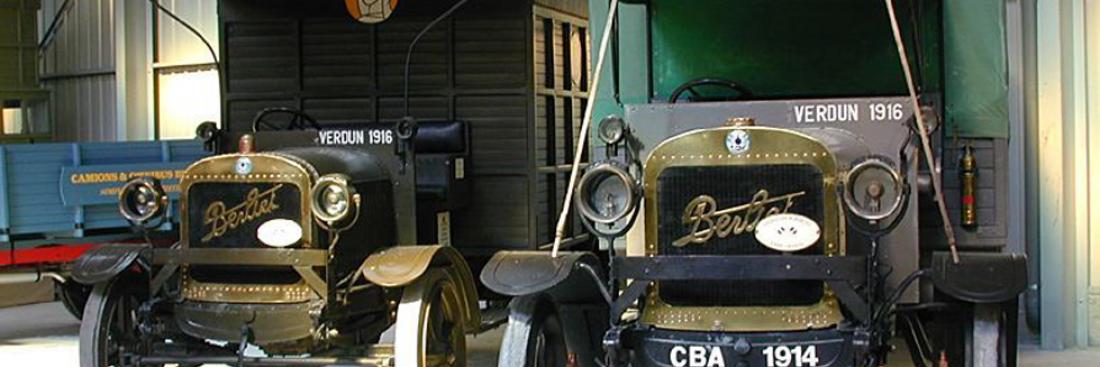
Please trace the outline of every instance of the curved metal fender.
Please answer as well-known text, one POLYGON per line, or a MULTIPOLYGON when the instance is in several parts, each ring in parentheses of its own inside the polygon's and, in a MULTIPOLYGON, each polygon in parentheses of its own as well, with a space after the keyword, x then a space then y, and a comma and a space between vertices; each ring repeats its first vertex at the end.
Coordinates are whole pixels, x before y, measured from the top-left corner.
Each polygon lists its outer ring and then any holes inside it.
POLYGON ((951 296, 964 301, 976 303, 998 303, 1016 298, 1027 287, 1027 260, 1026 255, 1006 253, 975 253, 959 252, 960 260, 958 264, 954 263, 949 253, 935 252, 932 261, 932 279, 936 288, 951 296))
POLYGON ((137 261, 148 247, 144 245, 114 244, 107 244, 88 250, 74 262, 71 276, 77 282, 88 285, 92 285, 104 282, 123 272, 137 261))
POLYGON ((603 275, 596 273, 602 268, 597 257, 590 252, 561 252, 558 257, 552 257, 547 251, 501 251, 494 255, 481 272, 480 277, 484 285, 495 292, 510 296, 522 296, 545 292, 550 293, 556 300, 600 298, 603 275))
POLYGON ((384 249, 368 257, 360 268, 363 276, 372 283, 389 288, 403 287, 419 279, 432 266, 444 267, 448 275, 459 285, 458 290, 461 294, 466 330, 472 332, 480 330, 481 316, 478 304, 478 295, 472 272, 460 253, 452 247, 439 245, 432 246, 401 246, 384 249))

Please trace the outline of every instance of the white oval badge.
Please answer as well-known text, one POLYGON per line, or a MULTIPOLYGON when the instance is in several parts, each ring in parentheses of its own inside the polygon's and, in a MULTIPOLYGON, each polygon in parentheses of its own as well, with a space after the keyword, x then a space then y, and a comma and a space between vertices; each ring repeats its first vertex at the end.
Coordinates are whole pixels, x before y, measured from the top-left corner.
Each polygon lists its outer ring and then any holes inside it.
POLYGON ((763 219, 755 226, 755 238, 763 245, 774 250, 784 252, 795 252, 811 247, 820 239, 821 234, 819 225, 810 218, 797 214, 786 213, 773 215, 763 219))
POLYGON ((265 244, 272 247, 282 248, 290 246, 298 242, 302 237, 302 228, 298 223, 287 219, 273 219, 262 224, 257 230, 257 236, 260 241, 265 244))

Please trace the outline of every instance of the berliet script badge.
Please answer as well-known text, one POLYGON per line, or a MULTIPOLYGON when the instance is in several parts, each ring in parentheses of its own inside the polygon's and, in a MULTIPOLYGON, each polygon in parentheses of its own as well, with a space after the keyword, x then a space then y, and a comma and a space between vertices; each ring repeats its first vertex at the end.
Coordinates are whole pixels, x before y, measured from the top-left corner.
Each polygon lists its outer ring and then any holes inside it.
POLYGON ((204 211, 204 224, 210 228, 201 240, 207 242, 225 235, 228 231, 272 213, 280 208, 276 194, 285 184, 278 184, 262 193, 258 188, 254 188, 249 191, 244 201, 229 208, 224 201, 217 201, 210 204, 204 211))
POLYGON ((719 209, 715 198, 708 195, 701 195, 690 201, 685 207, 682 218, 682 223, 688 228, 688 233, 671 244, 676 247, 683 247, 689 245, 704 245, 714 237, 723 238, 748 232, 753 232, 766 218, 785 213, 794 205, 795 199, 805 195, 805 191, 790 193, 772 197, 767 190, 761 189, 754 194, 750 202, 726 208, 719 209))

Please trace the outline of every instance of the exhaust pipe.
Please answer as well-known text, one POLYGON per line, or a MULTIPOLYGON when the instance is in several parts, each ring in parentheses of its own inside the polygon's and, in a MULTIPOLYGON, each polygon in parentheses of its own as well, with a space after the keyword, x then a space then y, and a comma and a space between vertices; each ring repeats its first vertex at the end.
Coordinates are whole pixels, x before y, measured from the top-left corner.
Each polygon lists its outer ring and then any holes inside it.
POLYGON ((57 272, 48 271, 44 272, 40 271, 22 271, 20 272, 8 272, 0 273, 0 285, 36 283, 43 281, 45 279, 51 279, 63 285, 68 280, 57 272))

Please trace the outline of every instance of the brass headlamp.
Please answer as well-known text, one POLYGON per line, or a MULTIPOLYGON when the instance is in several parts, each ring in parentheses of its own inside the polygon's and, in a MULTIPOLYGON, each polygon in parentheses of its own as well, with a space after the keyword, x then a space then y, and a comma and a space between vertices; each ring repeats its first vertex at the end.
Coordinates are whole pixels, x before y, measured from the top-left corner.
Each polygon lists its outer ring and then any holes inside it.
POLYGON ((896 214, 902 206, 902 201, 907 192, 907 186, 898 171, 894 169, 892 165, 878 158, 870 158, 857 164, 849 171, 843 195, 844 201, 851 213, 860 218, 868 221, 875 222, 888 218, 896 214))
POLYGON ((121 190, 119 196, 119 209, 122 216, 135 225, 141 225, 162 217, 165 213, 169 200, 159 180, 151 177, 139 177, 130 180, 121 190))
POLYGON ((638 192, 638 186, 630 174, 624 169, 616 165, 608 163, 601 163, 590 168, 579 180, 575 200, 575 205, 582 216, 593 223, 602 224, 613 224, 628 216, 636 209, 640 196, 638 192))
POLYGON ((358 211, 358 206, 360 202, 360 196, 350 184, 348 176, 341 174, 331 174, 320 177, 311 190, 311 210, 315 219, 330 228, 336 224, 344 222, 354 213, 358 211))

